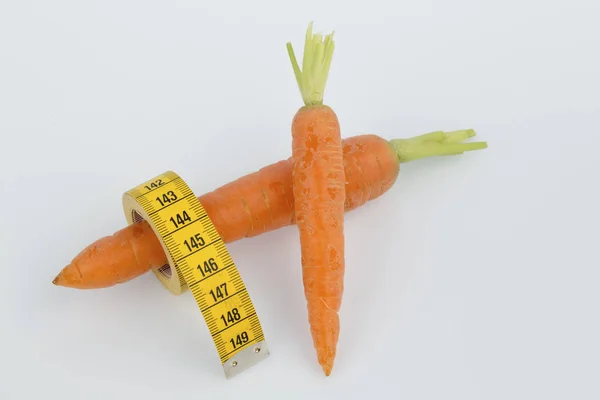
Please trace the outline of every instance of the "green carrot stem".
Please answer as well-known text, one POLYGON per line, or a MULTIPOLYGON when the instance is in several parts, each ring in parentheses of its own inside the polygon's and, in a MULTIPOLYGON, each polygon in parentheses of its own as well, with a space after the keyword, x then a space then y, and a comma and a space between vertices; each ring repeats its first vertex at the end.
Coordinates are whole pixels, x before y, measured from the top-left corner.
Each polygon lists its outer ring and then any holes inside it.
POLYGON ((288 53, 296 79, 299 88, 304 102, 306 106, 322 105, 327 80, 335 45, 333 39, 333 32, 324 37, 321 35, 312 33, 313 22, 311 22, 307 29, 301 70, 299 66, 291 43, 289 41, 286 45, 288 53))
POLYGON ((417 141, 430 141, 448 143, 457 143, 467 139, 476 135, 473 129, 468 129, 466 130, 461 130, 448 132, 438 131, 420 135, 411 139, 417 141))
POLYGON ((437 131, 407 139, 393 139, 389 141, 398 156, 400 163, 404 163, 428 157, 437 156, 462 154, 466 151, 473 151, 487 148, 487 142, 482 142, 462 143, 463 140, 475 136, 475 132, 471 129, 463 130, 448 132, 437 131))

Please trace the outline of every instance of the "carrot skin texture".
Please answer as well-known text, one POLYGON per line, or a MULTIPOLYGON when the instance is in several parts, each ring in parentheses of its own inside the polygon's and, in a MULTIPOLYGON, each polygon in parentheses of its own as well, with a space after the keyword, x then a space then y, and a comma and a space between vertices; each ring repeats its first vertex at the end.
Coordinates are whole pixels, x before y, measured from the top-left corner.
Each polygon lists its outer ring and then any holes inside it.
POLYGON ((208 214, 220 235, 227 244, 244 238, 249 238, 292 224, 294 216, 294 203, 291 185, 291 164, 289 160, 282 160, 224 185, 213 191, 200 196, 199 200, 208 214))
POLYGON ((292 180, 295 203, 296 224, 299 229, 304 290, 307 303, 310 328, 319 363, 322 367, 326 375, 330 374, 336 353, 336 348, 339 336, 339 311, 342 301, 345 260, 344 242, 345 180, 342 147, 339 123, 336 115, 332 109, 324 104, 319 106, 303 107, 295 114, 292 125, 292 180))
POLYGON ((400 165, 398 157, 394 149, 390 146, 389 142, 375 135, 366 134, 342 140, 343 146, 345 185, 345 212, 355 209, 369 201, 378 198, 390 189, 395 183, 400 170, 400 165))
MULTIPOLYGON (((198 197, 225 243, 230 243, 295 224, 295 205, 292 187, 292 157, 261 168, 257 172, 250 173, 198 197)), ((110 236, 100 238, 82 250, 57 276, 53 282, 57 285, 80 289, 95 289, 108 287, 131 280, 153 269, 159 268, 167 263, 163 249, 148 223, 143 221, 137 224, 126 226, 110 236)), ((393 186, 399 173, 400 165, 397 155, 387 140, 373 134, 365 134, 343 139, 344 171, 346 177, 345 188, 345 211, 349 212, 382 195, 393 186)))
POLYGON ((161 245, 149 224, 145 223, 134 224, 118 231, 113 235, 101 238, 87 247, 76 256, 69 265, 65 267, 54 280, 53 284, 83 289, 103 288, 128 281, 143 274, 153 268, 159 268, 166 263, 166 256, 161 245))

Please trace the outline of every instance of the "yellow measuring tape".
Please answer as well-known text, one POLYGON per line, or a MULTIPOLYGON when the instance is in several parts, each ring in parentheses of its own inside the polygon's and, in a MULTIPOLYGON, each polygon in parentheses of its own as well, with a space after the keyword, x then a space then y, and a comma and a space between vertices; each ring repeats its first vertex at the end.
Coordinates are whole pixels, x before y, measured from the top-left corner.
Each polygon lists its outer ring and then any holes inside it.
POLYGON ((190 290, 201 311, 218 352, 226 377, 229 378, 266 358, 269 352, 257 314, 237 268, 208 215, 190 188, 176 173, 168 171, 126 192, 123 196, 123 208, 129 224, 146 221, 151 225, 167 256, 168 264, 154 272, 168 290, 175 294, 190 290))

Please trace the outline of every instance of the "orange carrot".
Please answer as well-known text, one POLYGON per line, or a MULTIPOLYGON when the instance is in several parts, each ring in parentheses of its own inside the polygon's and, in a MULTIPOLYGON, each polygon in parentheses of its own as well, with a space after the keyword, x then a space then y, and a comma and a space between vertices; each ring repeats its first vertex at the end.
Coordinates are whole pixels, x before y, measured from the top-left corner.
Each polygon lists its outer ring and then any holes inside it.
MULTIPOLYGON (((295 224, 291 157, 269 165, 257 171, 241 177, 214 190, 198 197, 225 243, 230 243, 295 224)), ((436 132, 407 139, 394 139, 389 141, 373 134, 360 135, 343 139, 344 167, 346 182, 345 212, 349 212, 387 192, 396 182, 401 164, 426 157, 450 154, 460 154, 465 151, 481 149, 487 147, 485 142, 459 143, 475 134, 471 129, 446 133, 436 132)), ((54 279, 53 284, 78 289, 96 289, 109 287, 128 281, 168 263, 162 247, 149 224, 143 221, 123 228, 112 235, 98 239, 84 248, 54 279)))
POLYGON ((318 360, 326 376, 330 375, 334 362, 339 334, 339 310, 341 306, 344 283, 345 259, 344 225, 345 178, 342 142, 339 121, 334 111, 322 101, 334 48, 333 34, 323 36, 312 33, 312 22, 307 30, 301 71, 291 44, 287 44, 288 52, 304 104, 295 114, 292 124, 292 181, 295 204, 296 224, 299 230, 304 291, 307 303, 309 325, 318 360))

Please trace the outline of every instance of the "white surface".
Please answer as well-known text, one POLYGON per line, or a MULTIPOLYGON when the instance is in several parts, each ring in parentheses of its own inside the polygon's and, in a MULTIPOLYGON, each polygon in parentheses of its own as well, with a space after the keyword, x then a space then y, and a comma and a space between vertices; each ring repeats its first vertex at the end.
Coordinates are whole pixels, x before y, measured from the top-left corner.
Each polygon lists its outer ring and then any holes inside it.
POLYGON ((0 398, 6 400, 44 398, 79 399, 252 398, 352 398, 377 397, 411 399, 600 399, 599 263, 598 259, 600 115, 600 4, 596 1, 402 1, 336 2, 306 1, 304 5, 272 1, 205 2, 193 1, 59 1, 3 1, 0 7, 0 36, 1 232, 2 271, 0 349, 0 398), (92 292, 55 287, 49 282, 84 246, 125 226, 120 200, 123 191, 169 168, 179 172, 199 194, 290 155, 290 122, 301 101, 284 46, 290 39, 300 51, 305 29, 311 19, 318 31, 336 30, 337 45, 325 100, 337 111, 345 137, 370 131, 387 138, 411 136, 435 130, 472 129, 491 146, 485 151, 406 164, 395 186, 381 198, 346 216, 347 271, 337 360, 331 377, 322 376, 310 339, 302 289, 297 230, 293 227, 229 245, 259 312, 272 353, 268 360, 227 382, 192 296, 171 297, 150 274, 120 286, 92 292))

